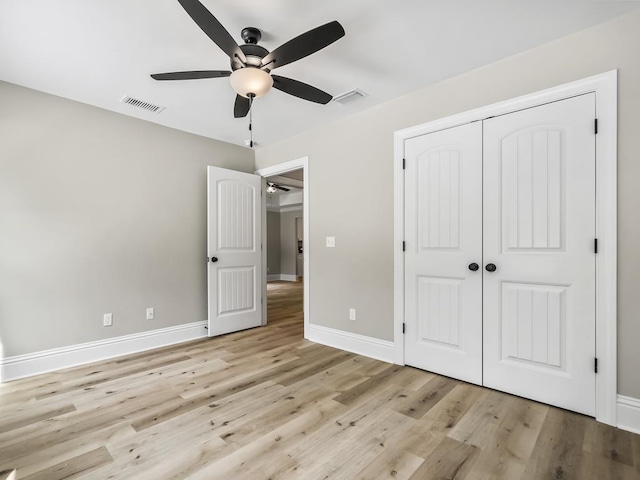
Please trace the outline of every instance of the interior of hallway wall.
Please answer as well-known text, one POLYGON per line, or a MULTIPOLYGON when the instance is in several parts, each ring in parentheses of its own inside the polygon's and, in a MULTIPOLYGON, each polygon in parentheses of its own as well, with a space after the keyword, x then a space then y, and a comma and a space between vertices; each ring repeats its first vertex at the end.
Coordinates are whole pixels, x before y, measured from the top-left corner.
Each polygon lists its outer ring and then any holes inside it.
MULTIPOLYGON (((619 69, 618 196, 619 235, 618 242, 618 335, 619 393, 640 399, 640 376, 636 373, 640 361, 637 287, 640 283, 640 223, 636 220, 640 196, 637 184, 640 179, 640 114, 640 64, 636 46, 640 44, 640 11, 632 13, 481 68, 424 88, 411 94, 256 151, 256 167, 261 168, 309 155, 311 252, 310 321, 316 324, 386 340, 393 339, 393 132, 398 130, 615 69, 619 69), (325 236, 336 236, 336 248, 325 248, 325 236), (348 308, 357 308, 357 321, 349 321, 348 308)), ((366 91, 367 85, 356 85, 366 91)))
POLYGON ((253 173, 255 160, 253 150, 183 132, 0 81, 0 267, 0 337, 3 358, 204 320, 207 316, 206 209, 208 164, 253 173), (103 313, 113 313, 113 327, 102 327, 103 313), (155 307, 155 320, 145 320, 146 307, 155 307))
POLYGON ((280 216, 281 222, 281 274, 295 276, 296 274, 296 266, 298 251, 296 232, 296 218, 301 218, 303 214, 302 210, 289 211, 281 212, 280 216))
POLYGON ((281 271, 281 240, 280 233, 281 229, 280 212, 274 211, 267 211, 267 275, 280 275, 281 271))
POLYGON ((298 253, 298 248, 296 232, 296 218, 302 218, 303 214, 302 210, 296 210, 292 211, 276 212, 267 211, 267 257, 268 275, 284 275, 295 276, 298 253))

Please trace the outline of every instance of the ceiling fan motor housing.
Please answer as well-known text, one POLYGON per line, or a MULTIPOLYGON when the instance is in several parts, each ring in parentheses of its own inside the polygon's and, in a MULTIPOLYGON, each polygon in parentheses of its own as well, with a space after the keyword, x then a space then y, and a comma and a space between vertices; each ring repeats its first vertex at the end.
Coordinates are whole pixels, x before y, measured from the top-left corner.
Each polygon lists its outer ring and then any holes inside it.
MULTIPOLYGON (((261 46, 256 44, 244 44, 239 46, 239 47, 245 55, 247 60, 246 66, 259 67, 261 66, 262 60, 269 52, 268 50, 261 46)), ((234 71, 245 66, 237 58, 233 58, 231 61, 231 69, 234 71)), ((263 69, 267 71, 271 70, 267 68, 263 69)))
MULTIPOLYGON (((260 67, 262 63, 262 59, 269 54, 268 50, 261 46, 257 45, 262 36, 261 32, 258 28, 252 27, 246 27, 241 32, 241 37, 246 43, 238 46, 245 55, 248 62, 244 65, 235 58, 231 58, 231 69, 234 71, 245 66, 260 67)), ((264 69, 269 73, 270 69, 264 69)))

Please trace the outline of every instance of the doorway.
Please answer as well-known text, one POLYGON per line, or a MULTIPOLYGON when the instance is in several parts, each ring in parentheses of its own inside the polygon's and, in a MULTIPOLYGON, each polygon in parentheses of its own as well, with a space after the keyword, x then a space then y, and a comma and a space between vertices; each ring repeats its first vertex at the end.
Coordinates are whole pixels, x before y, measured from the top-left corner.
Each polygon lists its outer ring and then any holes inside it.
POLYGON ((309 325, 309 198, 308 171, 308 158, 302 158, 256 171, 263 179, 264 202, 263 215, 263 267, 264 323, 278 321, 283 317, 302 316, 305 336, 309 325))

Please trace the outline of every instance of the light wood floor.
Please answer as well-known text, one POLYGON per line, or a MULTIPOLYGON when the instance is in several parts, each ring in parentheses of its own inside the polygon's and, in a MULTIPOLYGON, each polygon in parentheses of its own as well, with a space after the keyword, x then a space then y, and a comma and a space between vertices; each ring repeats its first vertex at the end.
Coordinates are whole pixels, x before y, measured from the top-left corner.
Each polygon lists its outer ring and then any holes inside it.
POLYGON ((199 341, 0 385, 0 480, 17 468, 17 479, 225 479, 491 479, 640 479, 640 437, 595 422, 590 418, 407 367, 394 366, 305 341, 302 337, 302 283, 278 283, 269 285, 269 323, 267 327, 199 341))

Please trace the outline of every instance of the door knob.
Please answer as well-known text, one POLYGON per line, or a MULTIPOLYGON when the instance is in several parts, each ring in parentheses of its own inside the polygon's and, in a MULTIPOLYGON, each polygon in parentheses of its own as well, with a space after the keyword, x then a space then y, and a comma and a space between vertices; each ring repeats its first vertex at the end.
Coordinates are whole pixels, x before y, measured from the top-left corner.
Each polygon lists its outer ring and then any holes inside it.
POLYGON ((485 268, 488 272, 495 272, 497 269, 496 265, 492 263, 490 263, 486 265, 485 268))
POLYGON ((474 272, 478 270, 479 269, 479 265, 476 263, 472 263, 468 265, 469 270, 474 271, 474 272))
POLYGON ((210 261, 214 263, 218 261, 218 258, 216 257, 212 257, 211 256, 210 261))

